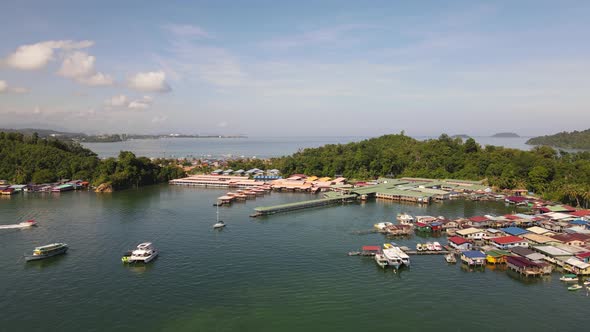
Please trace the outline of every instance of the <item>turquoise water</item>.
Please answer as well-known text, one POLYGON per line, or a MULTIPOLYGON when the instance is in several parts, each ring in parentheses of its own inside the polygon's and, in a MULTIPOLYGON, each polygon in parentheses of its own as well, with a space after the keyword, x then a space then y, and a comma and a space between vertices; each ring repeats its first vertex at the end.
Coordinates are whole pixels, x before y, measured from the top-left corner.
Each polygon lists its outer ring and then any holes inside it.
MULTIPOLYGON (((526 280, 509 272, 494 270, 464 270, 460 264, 447 266, 442 256, 412 256, 412 267, 397 274, 381 270, 370 258, 348 257, 346 253, 363 245, 384 243, 385 239, 381 234, 358 235, 356 231, 370 229, 375 222, 393 219, 398 212, 453 216, 513 212, 501 203, 455 201, 423 207, 380 201, 321 208, 254 219, 248 217, 254 207, 308 199, 311 194, 277 193, 220 209, 220 217, 229 225, 221 233, 210 229, 215 220, 214 199, 226 191, 161 185, 103 195, 86 192, 22 195, 0 200, 0 224, 10 224, 31 218, 36 218, 41 225, 33 230, 0 230, 0 331, 302 331, 380 331, 398 329, 406 331, 487 331, 508 330, 579 331, 587 328, 590 299, 584 291, 568 292, 557 273, 549 277, 526 280), (120 254, 143 241, 153 241, 162 255, 149 266, 128 267, 121 264, 120 254), (71 246, 68 254, 43 261, 26 263, 20 257, 35 246, 62 240, 71 246)), ((413 246, 423 238, 396 239, 402 245, 413 246)))

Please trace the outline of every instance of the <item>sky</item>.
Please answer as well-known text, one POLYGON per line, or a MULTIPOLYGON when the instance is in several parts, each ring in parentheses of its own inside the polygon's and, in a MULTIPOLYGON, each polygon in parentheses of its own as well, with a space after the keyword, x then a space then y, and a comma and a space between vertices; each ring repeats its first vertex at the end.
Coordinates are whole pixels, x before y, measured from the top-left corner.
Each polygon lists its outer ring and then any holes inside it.
POLYGON ((267 136, 373 136, 404 131, 411 135, 466 134, 476 136, 508 131, 526 135, 548 134, 566 130, 583 130, 590 127, 590 19, 590 1, 253 1, 19 1, 3 1, 0 20, 0 128, 29 127, 92 133, 168 133, 267 136))

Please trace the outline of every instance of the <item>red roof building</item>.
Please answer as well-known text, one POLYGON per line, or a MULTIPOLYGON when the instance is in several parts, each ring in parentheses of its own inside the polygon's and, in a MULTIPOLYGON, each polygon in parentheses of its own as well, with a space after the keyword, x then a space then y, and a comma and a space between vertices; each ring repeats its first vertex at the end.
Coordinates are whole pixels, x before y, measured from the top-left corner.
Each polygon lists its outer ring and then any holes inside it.
POLYGON ((515 247, 528 247, 528 242, 524 239, 518 236, 506 236, 502 237, 491 238, 490 243, 500 249, 507 249, 515 247))
POLYGON ((463 238, 459 236, 454 236, 449 238, 448 239, 448 243, 450 247, 460 250, 469 250, 472 248, 472 244, 470 241, 463 238))
POLYGON ((590 216, 590 210, 577 210, 579 211, 574 211, 567 214, 569 214, 573 216, 579 217, 583 217, 590 216))

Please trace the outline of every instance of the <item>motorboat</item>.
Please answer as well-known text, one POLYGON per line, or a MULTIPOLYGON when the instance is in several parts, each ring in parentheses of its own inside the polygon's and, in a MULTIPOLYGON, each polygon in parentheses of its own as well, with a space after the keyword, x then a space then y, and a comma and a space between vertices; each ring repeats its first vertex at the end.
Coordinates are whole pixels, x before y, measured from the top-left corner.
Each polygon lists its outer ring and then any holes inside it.
POLYGON ((28 220, 28 221, 17 223, 19 224, 4 225, 0 225, 0 229, 16 229, 29 228, 37 225, 37 222, 34 220, 28 220))
POLYGON ((578 284, 574 284, 576 285, 573 285, 569 287, 568 288, 569 291, 575 291, 583 288, 584 287, 578 284))
POLYGON ((455 256, 451 253, 452 254, 448 254, 444 256, 447 263, 456 263, 457 261, 455 256))
POLYGON ((388 264, 388 262, 384 255, 382 254, 376 254, 374 257, 374 258, 376 262, 381 268, 385 268, 388 264))
POLYGON ((154 259, 158 256, 158 249, 154 248, 151 242, 147 242, 143 243, 140 243, 135 250, 131 251, 131 253, 126 253, 121 260, 125 263, 137 263, 135 262, 144 263, 148 263, 154 259))
POLYGON ((29 255, 25 255, 25 260, 30 261, 43 259, 66 253, 68 249, 68 245, 64 243, 54 243, 48 245, 37 247, 34 249, 33 253, 29 255))
POLYGON ((393 247, 393 245, 389 243, 384 243, 383 246, 384 249, 389 249, 393 247))
POLYGON ((410 258, 401 248, 397 246, 394 246, 390 249, 392 249, 402 262, 402 264, 408 267, 410 266, 410 258))
POLYGON ((438 242, 434 242, 433 245, 434 250, 437 251, 442 251, 442 247, 440 243, 438 242))
POLYGON ((590 280, 587 280, 583 282, 583 285, 588 286, 590 285, 590 280))
POLYGON ((422 251, 423 249, 423 245, 421 243, 417 243, 419 244, 416 244, 416 250, 418 251, 422 251))
POLYGON ((434 244, 430 242, 427 242, 426 245, 428 251, 432 251, 436 250, 434 248, 434 244))
POLYGON ((397 269, 403 264, 403 262, 401 258, 398 254, 397 250, 394 249, 396 248, 391 248, 387 249, 383 249, 383 255, 387 262, 387 265, 397 269))
POLYGON ((578 276, 574 274, 566 274, 559 278, 560 281, 569 282, 577 282, 578 280, 578 276))
POLYGON ((374 228, 380 231, 382 231, 389 226, 393 225, 393 223, 389 222, 382 222, 374 224, 374 228))

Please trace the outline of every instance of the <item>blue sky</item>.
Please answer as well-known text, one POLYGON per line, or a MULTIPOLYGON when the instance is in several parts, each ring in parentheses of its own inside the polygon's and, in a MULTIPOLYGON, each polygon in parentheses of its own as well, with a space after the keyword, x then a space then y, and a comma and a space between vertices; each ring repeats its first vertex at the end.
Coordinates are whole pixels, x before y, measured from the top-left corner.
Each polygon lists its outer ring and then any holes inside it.
POLYGON ((196 2, 102 1, 93 3, 69 1, 20 1, 2 5, 0 41, 0 127, 38 127, 87 132, 242 134, 257 136, 344 135, 368 136, 405 131, 412 135, 464 134, 484 135, 511 130, 528 136, 590 127, 590 44, 588 40, 590 9, 589 1, 349 1, 224 1, 196 2))

